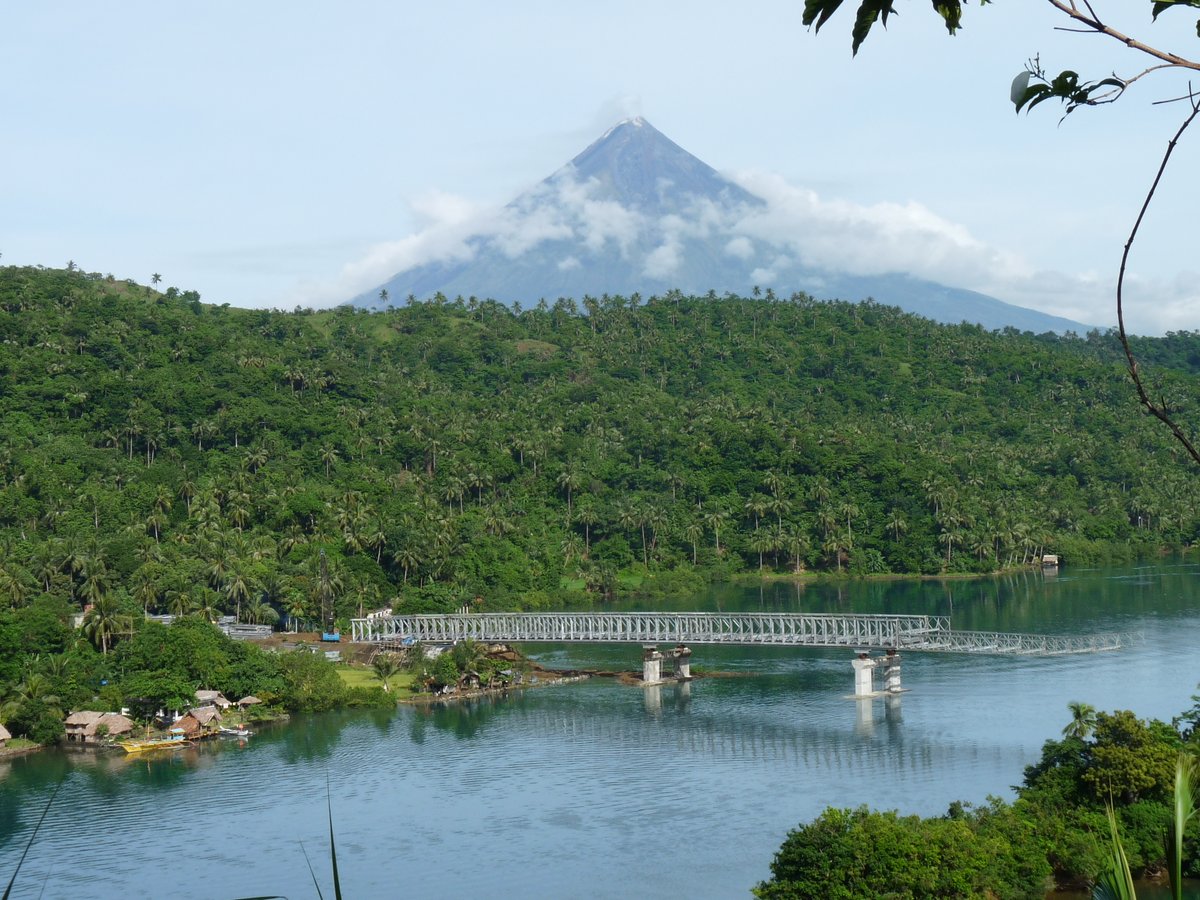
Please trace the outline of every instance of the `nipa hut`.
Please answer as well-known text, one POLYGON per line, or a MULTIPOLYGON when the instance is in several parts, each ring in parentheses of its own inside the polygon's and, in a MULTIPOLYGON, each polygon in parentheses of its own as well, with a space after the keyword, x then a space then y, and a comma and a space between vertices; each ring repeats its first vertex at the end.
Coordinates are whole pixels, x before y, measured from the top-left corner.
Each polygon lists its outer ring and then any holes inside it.
POLYGON ((200 706, 214 706, 222 710, 228 709, 232 704, 220 691, 206 690, 196 690, 195 697, 200 706))
POLYGON ((244 709, 252 705, 261 704, 263 701, 253 695, 249 695, 236 702, 238 706, 244 709))
POLYGON ((132 732, 135 724, 127 717, 118 713, 90 711, 80 711, 71 714, 65 721, 66 740, 71 743, 90 744, 99 744, 106 738, 115 737, 132 732))
POLYGON ((7 741, 11 738, 11 735, 1 723, 0 725, 0 749, 3 749, 6 745, 7 741))
POLYGON ((172 730, 181 729, 187 739, 194 739, 218 733, 222 718, 218 709, 213 706, 202 706, 191 710, 173 723, 172 730))

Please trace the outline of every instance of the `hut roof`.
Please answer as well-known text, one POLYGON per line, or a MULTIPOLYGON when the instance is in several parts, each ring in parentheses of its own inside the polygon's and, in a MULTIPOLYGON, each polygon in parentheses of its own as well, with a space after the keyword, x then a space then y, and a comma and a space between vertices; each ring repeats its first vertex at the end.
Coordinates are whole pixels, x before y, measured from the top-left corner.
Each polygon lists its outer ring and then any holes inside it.
POLYGON ((202 706, 190 710, 190 714, 196 721, 202 725, 206 725, 213 721, 221 721, 221 715, 215 706, 202 706))
POLYGON ((10 739, 11 735, 3 725, 4 724, 0 724, 0 741, 4 741, 10 739))
POLYGON ((210 704, 222 708, 226 708, 232 704, 220 691, 206 690, 197 690, 194 697, 203 704, 210 704))
POLYGON ((129 732, 134 729, 134 724, 132 720, 122 714, 114 713, 105 713, 96 724, 93 731, 103 725, 107 728, 109 735, 114 735, 129 732))
POLYGON ((237 702, 239 706, 245 706, 263 703, 260 699, 253 695, 248 695, 237 702))
POLYGON ((85 710, 72 713, 65 719, 65 724, 71 726, 83 726, 90 727, 97 723, 104 714, 102 712, 85 710))
POLYGON ((109 735, 125 733, 133 730, 134 724, 128 717, 117 713, 103 713, 95 711, 79 711, 68 716, 65 724, 81 729, 83 734, 90 736, 95 734, 99 726, 105 726, 109 735))

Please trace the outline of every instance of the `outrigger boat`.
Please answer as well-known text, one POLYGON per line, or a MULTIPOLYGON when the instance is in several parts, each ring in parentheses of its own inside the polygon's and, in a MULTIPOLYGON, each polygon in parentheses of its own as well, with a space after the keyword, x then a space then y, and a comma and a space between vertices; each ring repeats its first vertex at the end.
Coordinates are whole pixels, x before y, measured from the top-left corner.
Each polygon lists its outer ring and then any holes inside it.
POLYGON ((250 736, 254 733, 243 726, 239 727, 229 727, 223 726, 219 728, 219 733, 224 736, 230 736, 242 738, 250 736))
POLYGON ((136 753, 187 746, 191 746, 193 742, 187 739, 182 729, 172 729, 168 737, 151 739, 124 741, 119 744, 127 753, 136 753))

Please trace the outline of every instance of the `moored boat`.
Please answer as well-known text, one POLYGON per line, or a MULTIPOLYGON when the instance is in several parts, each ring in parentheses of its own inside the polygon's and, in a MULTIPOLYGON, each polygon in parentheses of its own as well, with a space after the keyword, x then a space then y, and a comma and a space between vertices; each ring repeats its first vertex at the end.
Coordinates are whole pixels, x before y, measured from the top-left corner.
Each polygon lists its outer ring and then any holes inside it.
POLYGON ((182 729, 172 729, 167 738, 150 738, 139 740, 123 741, 118 744, 128 753, 135 753, 172 748, 177 748, 191 745, 192 741, 187 739, 182 729))

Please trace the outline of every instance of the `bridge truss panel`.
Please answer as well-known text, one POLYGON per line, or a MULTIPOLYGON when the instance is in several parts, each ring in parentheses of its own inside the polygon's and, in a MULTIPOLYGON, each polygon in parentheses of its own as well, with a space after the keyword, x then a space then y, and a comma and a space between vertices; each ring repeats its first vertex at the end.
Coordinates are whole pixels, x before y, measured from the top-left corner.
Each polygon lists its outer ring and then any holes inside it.
POLYGON ((448 644, 467 639, 483 642, 694 644, 766 645, 835 648, 1025 655, 1060 655, 1119 649, 1137 639, 1137 635, 1109 634, 1075 636, 953 631, 946 616, 776 613, 647 613, 507 613, 394 616, 352 620, 352 639, 359 642, 448 644))

